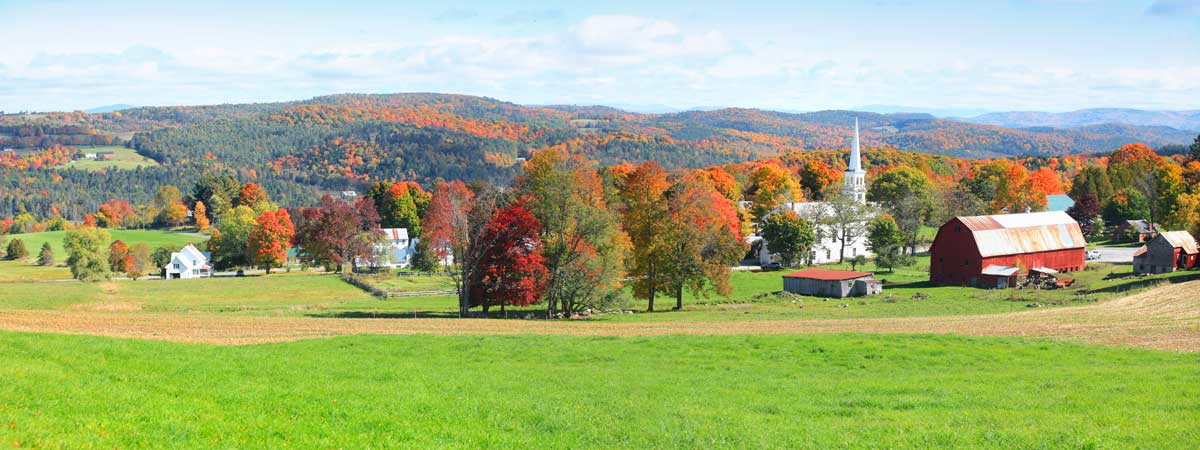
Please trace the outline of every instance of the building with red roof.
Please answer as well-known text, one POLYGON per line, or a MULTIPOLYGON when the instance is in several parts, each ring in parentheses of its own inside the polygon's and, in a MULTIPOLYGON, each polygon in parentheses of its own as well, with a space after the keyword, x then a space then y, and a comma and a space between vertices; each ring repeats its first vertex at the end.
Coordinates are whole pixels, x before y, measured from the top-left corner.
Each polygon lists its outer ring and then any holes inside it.
POLYGON ((783 276, 784 291, 804 295, 838 298, 855 296, 874 295, 882 292, 882 284, 873 278, 873 274, 869 272, 863 272, 825 269, 819 268, 808 268, 783 276))

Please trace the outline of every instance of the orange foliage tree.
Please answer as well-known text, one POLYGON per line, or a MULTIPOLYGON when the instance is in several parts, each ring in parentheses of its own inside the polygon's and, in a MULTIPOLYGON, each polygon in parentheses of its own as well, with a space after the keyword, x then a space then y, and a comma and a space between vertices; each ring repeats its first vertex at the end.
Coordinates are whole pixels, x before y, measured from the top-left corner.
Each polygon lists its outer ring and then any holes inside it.
POLYGON ((272 267, 279 267, 286 263, 287 254, 296 231, 286 208, 274 211, 264 211, 256 220, 256 224, 250 234, 248 242, 248 252, 254 263, 264 268, 269 275, 272 267))

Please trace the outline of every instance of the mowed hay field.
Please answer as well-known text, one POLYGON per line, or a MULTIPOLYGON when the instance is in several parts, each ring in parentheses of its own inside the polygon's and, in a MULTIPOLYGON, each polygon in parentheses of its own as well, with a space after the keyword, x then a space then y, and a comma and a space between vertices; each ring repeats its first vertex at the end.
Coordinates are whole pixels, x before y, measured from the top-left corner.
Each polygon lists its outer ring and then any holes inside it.
POLYGON ((113 152, 115 156, 111 159, 82 159, 69 162, 58 167, 64 169, 76 169, 90 171, 96 171, 108 169, 122 169, 126 170, 144 167, 158 166, 157 162, 141 155, 132 149, 120 146, 98 146, 96 147, 79 147, 79 150, 86 153, 113 152))
POLYGON ((0 443, 22 447, 323 448, 409 447, 636 448, 659 447, 709 448, 954 447, 987 448, 1188 448, 1200 440, 1200 390, 1196 355, 1023 340, 928 336, 817 335, 813 336, 671 336, 628 338, 548 336, 363 336, 252 346, 215 346, 73 336, 0 333, 0 443))

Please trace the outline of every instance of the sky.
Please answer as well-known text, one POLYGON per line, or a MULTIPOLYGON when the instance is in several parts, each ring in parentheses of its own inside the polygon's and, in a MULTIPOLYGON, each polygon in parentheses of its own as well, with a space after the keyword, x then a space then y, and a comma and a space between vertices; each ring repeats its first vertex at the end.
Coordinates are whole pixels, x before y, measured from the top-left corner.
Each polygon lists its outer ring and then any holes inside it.
POLYGON ((1062 111, 1094 107, 1125 107, 1149 109, 1200 109, 1200 0, 817 1, 564 1, 544 3, 502 0, 484 2, 244 1, 213 0, 201 2, 132 1, 0 0, 0 111, 85 109, 110 104, 157 105, 234 103, 296 100, 336 93, 444 92, 486 96, 523 104, 603 104, 645 110, 729 106, 795 111, 854 108, 864 105, 903 105, 918 108, 1062 111))

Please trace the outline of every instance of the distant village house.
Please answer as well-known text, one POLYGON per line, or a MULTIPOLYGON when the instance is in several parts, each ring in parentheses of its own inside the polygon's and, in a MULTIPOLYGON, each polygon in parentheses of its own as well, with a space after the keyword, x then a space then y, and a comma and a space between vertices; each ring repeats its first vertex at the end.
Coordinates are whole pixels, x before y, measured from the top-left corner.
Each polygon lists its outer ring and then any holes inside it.
POLYGON ((1152 225, 1148 220, 1127 220, 1117 224, 1115 230, 1114 234, 1118 242, 1145 242, 1154 237, 1158 229, 1158 225, 1152 225))

